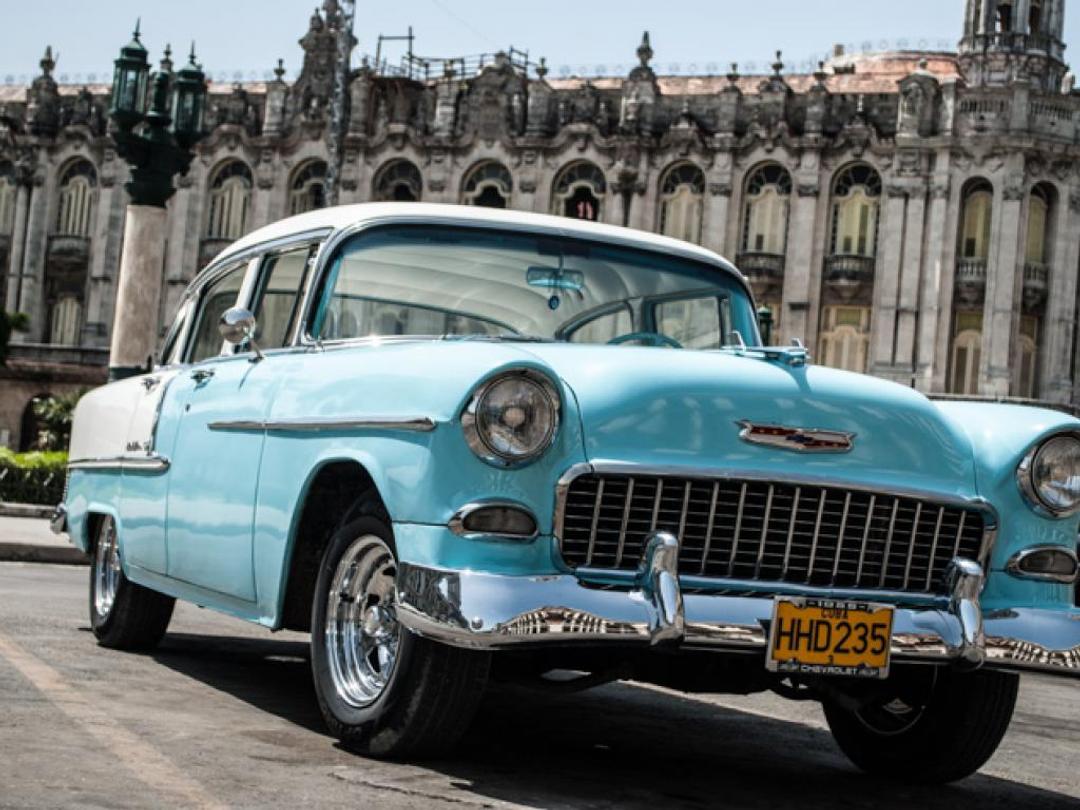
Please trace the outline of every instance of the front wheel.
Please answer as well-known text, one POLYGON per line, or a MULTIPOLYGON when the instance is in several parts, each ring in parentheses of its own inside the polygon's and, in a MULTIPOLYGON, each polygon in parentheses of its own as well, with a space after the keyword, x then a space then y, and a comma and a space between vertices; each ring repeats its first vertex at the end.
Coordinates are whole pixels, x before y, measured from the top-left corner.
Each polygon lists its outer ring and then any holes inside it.
POLYGON ((827 699, 824 703, 825 717, 839 747, 854 764, 866 772, 903 781, 940 784, 959 780, 976 772, 995 752, 1010 723, 1017 696, 1019 677, 1015 674, 989 671, 963 672, 942 668, 926 668, 916 677, 898 681, 894 687, 855 709, 827 699))
POLYGON ((414 635, 401 626, 396 617, 396 565, 391 530, 379 517, 364 516, 348 523, 334 535, 326 549, 317 579, 312 614, 312 668, 318 701, 329 730, 344 743, 367 754, 383 757, 421 756, 442 753, 455 743, 465 731, 481 699, 486 684, 490 658, 488 654, 451 648, 414 635))
POLYGON ((175 604, 175 599, 136 584, 127 579, 122 570, 118 535, 115 520, 110 516, 105 516, 99 520, 95 537, 90 575, 89 611, 92 630, 101 646, 126 650, 145 649, 156 646, 166 632, 175 604))

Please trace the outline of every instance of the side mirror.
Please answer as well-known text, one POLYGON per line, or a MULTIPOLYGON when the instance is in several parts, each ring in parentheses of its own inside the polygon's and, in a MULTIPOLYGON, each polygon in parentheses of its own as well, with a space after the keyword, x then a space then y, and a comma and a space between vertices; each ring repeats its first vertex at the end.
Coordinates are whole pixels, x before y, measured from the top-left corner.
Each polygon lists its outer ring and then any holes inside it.
POLYGON ((222 315, 219 322, 219 331, 224 340, 233 345, 242 346, 246 344, 250 344, 257 360, 263 359, 263 355, 254 340, 254 335, 256 331, 256 321, 254 315, 248 310, 241 307, 234 307, 225 311, 222 315))

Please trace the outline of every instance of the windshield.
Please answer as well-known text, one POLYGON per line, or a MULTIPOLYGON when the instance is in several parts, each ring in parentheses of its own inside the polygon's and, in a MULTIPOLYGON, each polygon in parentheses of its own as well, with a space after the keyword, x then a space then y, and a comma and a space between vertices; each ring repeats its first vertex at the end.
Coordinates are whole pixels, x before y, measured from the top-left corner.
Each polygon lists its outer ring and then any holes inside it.
POLYGON ((513 231, 441 226, 385 226, 355 236, 338 251, 325 278, 310 334, 321 341, 395 335, 504 339, 537 339, 592 343, 621 343, 700 349, 759 342, 751 303, 742 286, 723 269, 682 258, 612 244, 513 231))

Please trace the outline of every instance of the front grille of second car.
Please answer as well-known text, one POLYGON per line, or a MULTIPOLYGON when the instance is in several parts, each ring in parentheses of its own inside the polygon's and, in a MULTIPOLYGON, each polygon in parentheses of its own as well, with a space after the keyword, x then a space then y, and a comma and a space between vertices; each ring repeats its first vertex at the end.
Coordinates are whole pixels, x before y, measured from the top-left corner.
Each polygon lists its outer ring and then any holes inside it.
POLYGON ((588 473, 571 480, 558 521, 562 559, 573 568, 635 570, 642 558, 646 537, 654 530, 669 531, 679 539, 679 571, 681 575, 850 589, 921 593, 943 593, 949 560, 958 555, 979 561, 984 541, 984 515, 977 509, 885 493, 778 482, 588 473))

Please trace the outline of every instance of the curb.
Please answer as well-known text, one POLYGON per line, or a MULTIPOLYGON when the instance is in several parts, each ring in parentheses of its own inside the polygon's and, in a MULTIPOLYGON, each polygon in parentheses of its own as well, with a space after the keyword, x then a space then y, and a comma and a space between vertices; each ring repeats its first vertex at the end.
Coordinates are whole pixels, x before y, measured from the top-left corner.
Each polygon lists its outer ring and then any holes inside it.
POLYGON ((22 543, 0 542, 0 562, 22 562, 73 565, 89 565, 89 558, 85 553, 73 546, 44 546, 22 543))
POLYGON ((36 518, 50 518, 53 514, 55 507, 42 505, 15 503, 0 503, 0 516, 5 517, 36 518))

